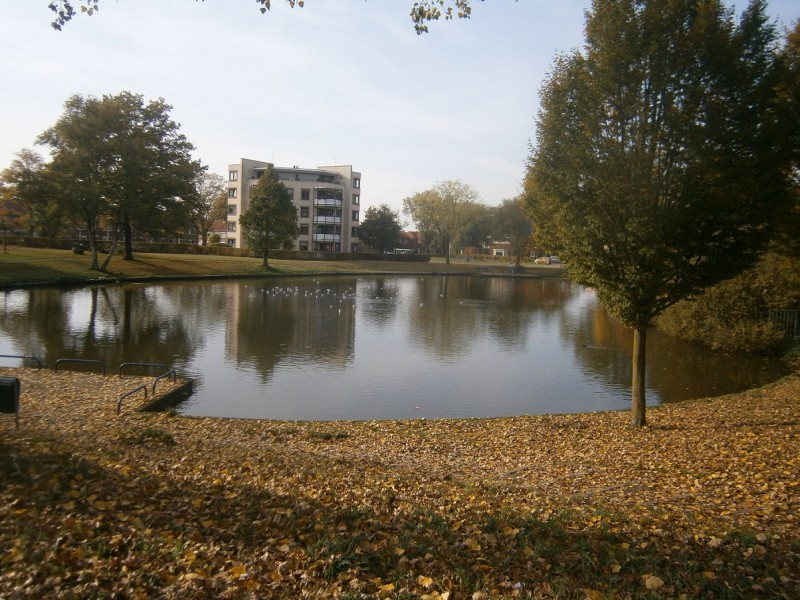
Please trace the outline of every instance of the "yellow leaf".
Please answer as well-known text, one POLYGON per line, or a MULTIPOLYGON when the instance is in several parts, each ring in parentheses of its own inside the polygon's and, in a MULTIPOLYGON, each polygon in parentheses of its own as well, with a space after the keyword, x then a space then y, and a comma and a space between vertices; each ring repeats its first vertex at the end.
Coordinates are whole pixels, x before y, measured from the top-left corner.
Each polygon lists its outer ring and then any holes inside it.
POLYGON ((712 571, 704 571, 702 576, 706 579, 708 579, 712 580, 716 578, 716 574, 712 571))
POLYGON ((395 547, 397 548, 394 548, 394 554, 398 556, 400 556, 404 554, 405 553, 405 549, 399 547, 395 547))
POLYGON ((473 538, 468 538, 465 542, 465 544, 470 550, 478 552, 481 548, 480 544, 473 538))
POLYGON ((614 564, 611 569, 612 572, 615 573, 619 573, 622 567, 618 564, 614 564))
POLYGON ((642 576, 643 583, 647 588, 651 590, 660 588, 664 585, 664 581, 660 578, 651 574, 647 574, 642 576))
POLYGON ((209 528, 213 526, 214 522, 213 520, 205 520, 201 521, 201 523, 205 528, 209 528))
POLYGON ((232 567, 230 571, 232 578, 238 578, 243 575, 247 574, 247 570, 242 564, 237 564, 232 567))
POLYGON ((430 587, 433 583, 433 578, 421 575, 419 576, 418 577, 418 584, 426 588, 430 587))
POLYGON ((190 503, 196 507, 200 507, 203 503, 204 502, 202 498, 196 498, 190 503))
POLYGON ((605 594, 600 591, 592 589, 584 589, 585 596, 585 600, 602 600, 605 598, 605 594))
POLYGON ((394 590, 395 589, 395 585, 391 583, 389 583, 379 587, 380 591, 385 592, 390 592, 394 590))

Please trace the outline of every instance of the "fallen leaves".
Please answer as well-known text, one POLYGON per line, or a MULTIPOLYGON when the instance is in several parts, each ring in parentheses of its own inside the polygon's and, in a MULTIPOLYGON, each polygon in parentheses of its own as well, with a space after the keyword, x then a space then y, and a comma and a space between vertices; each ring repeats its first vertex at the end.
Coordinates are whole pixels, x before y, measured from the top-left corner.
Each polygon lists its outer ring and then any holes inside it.
POLYGON ((800 595, 799 522, 800 379, 792 378, 773 388, 705 402, 686 403, 650 411, 651 427, 634 431, 626 429, 627 414, 611 413, 483 420, 340 423, 297 423, 185 418, 133 412, 132 404, 117 418, 113 400, 124 380, 87 384, 83 375, 23 372, 25 389, 37 392, 24 399, 20 430, 0 420, 0 597, 114 596, 145 597, 334 597, 454 599, 518 597, 712 596, 791 597, 800 595))

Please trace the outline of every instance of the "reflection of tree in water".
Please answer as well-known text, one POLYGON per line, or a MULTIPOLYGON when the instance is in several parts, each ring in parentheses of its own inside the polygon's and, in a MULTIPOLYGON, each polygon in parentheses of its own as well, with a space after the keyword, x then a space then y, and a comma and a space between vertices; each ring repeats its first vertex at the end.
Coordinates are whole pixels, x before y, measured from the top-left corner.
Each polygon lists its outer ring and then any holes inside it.
POLYGON ((531 326, 539 320, 554 318, 560 306, 576 292, 569 282, 565 285, 561 281, 465 276, 424 277, 417 282, 417 298, 412 302, 409 310, 410 334, 412 343, 437 358, 451 359, 466 355, 476 341, 488 336, 496 339, 508 349, 524 349, 531 326))
POLYGON ((1 326, 5 334, 12 338, 24 353, 41 357, 48 365, 60 358, 74 358, 104 361, 112 369, 124 362, 148 362, 172 365, 177 359, 191 356, 203 341, 202 327, 193 327, 187 315, 196 315, 198 310, 209 311, 214 309, 214 290, 207 286, 188 287, 173 284, 166 293, 163 286, 95 286, 71 290, 49 289, 28 290, 24 310, 4 311, 1 326), (183 318, 174 318, 179 313, 183 318))
POLYGON ((381 277, 377 277, 358 281, 358 290, 360 315, 369 323, 379 329, 384 329, 398 314, 400 281, 396 278, 388 279, 381 277))
MULTIPOLYGON (((786 372, 782 367, 764 357, 747 357, 748 367, 743 369, 741 360, 732 360, 732 356, 712 352, 703 346, 694 346, 665 335, 654 329, 648 333, 647 344, 648 361, 646 378, 648 389, 653 391, 653 398, 671 402, 701 397, 709 397, 748 389, 778 378, 786 372)), ((588 307, 588 312, 575 320, 580 326, 575 329, 574 340, 576 357, 586 377, 597 379, 626 390, 630 385, 631 376, 632 332, 607 313, 599 304, 588 307)))
POLYGON ((315 363, 344 367, 352 357, 354 344, 354 280, 312 280, 310 287, 307 279, 296 286, 294 281, 258 284, 242 283, 235 294, 235 322, 229 325, 236 331, 235 337, 229 334, 229 353, 238 363, 251 365, 262 375, 262 381, 267 381, 277 365, 284 361, 293 361, 305 364, 315 363))

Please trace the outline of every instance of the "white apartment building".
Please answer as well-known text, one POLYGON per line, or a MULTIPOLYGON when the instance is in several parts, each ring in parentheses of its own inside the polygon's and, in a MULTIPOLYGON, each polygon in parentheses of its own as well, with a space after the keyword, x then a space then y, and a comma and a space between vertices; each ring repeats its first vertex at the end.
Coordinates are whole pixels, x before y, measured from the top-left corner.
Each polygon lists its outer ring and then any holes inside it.
MULTIPOLYGON (((298 212, 300 232, 293 249, 304 251, 358 252, 358 230, 360 219, 361 174, 353 170, 351 165, 321 166, 315 169, 296 167, 276 167, 272 165, 280 180, 288 190, 298 212)), ((242 159, 237 163, 229 165, 228 190, 227 243, 232 246, 242 248, 247 247, 239 222, 240 216, 249 209, 250 189, 272 163, 247 159, 242 159)))

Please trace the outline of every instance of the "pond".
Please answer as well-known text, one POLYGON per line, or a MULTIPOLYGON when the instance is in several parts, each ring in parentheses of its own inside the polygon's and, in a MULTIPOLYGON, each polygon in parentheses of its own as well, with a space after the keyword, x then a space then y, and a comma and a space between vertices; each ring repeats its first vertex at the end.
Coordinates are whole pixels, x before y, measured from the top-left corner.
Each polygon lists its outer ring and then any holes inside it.
MULTIPOLYGON (((348 420, 486 417, 625 409, 630 406, 631 334, 604 311, 592 290, 561 279, 460 276, 399 277, 318 277, 250 279, 152 284, 128 284, 61 289, 43 288, 0 292, 0 354, 35 355, 50 367, 59 357, 104 360, 111 370, 124 362, 162 363, 195 380, 195 393, 177 408, 186 415, 298 420, 348 420)), ((651 332, 648 337, 647 390, 648 405, 733 392, 765 384, 787 373, 783 366, 767 359, 716 354, 651 332)), ((14 359, 3 358, 1 365, 15 366, 14 359)))

